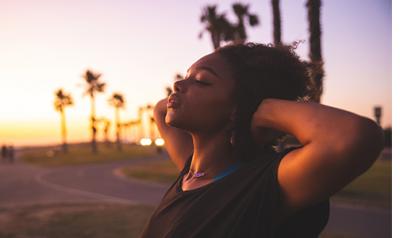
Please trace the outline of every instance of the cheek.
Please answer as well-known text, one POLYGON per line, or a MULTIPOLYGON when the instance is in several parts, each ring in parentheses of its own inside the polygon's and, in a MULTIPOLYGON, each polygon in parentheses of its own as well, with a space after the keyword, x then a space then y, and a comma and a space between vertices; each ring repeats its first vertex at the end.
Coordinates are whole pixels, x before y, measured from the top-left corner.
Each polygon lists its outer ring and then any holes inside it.
POLYGON ((193 120, 201 120, 205 122, 203 123, 209 124, 225 122, 229 119, 230 114, 231 110, 231 101, 221 95, 212 95, 214 96, 208 95, 210 96, 205 96, 198 100, 193 101, 193 104, 190 109, 193 116, 193 120))
POLYGON ((229 121, 232 108, 232 98, 229 98, 225 90, 208 90, 201 91, 193 90, 187 92, 180 108, 176 111, 172 110, 167 112, 166 118, 165 122, 170 125, 173 126, 191 131, 214 130, 225 126, 229 121))

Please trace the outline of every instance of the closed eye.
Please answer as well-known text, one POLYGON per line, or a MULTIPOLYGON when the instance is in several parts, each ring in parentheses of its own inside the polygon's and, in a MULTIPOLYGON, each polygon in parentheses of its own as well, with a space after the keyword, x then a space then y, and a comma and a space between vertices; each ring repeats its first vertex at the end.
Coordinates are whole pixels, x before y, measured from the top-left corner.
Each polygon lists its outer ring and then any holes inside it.
POLYGON ((207 85, 211 84, 202 80, 198 80, 192 77, 188 77, 188 78, 185 79, 188 80, 192 80, 196 82, 197 83, 205 85, 207 85))
POLYGON ((199 80, 195 80, 196 82, 201 84, 208 85, 209 83, 199 80))

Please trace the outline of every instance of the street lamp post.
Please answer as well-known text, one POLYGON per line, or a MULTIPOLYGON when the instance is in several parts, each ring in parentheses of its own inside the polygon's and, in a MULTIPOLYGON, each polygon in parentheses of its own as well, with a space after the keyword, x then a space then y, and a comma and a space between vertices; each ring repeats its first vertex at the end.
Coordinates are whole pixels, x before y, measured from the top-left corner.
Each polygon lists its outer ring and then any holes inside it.
POLYGON ((376 121, 379 126, 381 126, 381 121, 382 111, 382 107, 380 106, 375 106, 374 109, 374 114, 376 121))

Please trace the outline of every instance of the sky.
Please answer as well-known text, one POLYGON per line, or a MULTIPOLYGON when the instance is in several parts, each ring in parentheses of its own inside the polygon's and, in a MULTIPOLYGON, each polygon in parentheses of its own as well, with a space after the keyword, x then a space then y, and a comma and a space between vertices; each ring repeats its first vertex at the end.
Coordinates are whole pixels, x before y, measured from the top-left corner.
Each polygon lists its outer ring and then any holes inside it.
MULTIPOLYGON (((155 103, 166 96, 164 87, 172 85, 176 73, 184 74, 194 61, 213 50, 208 33, 199 40, 198 35, 204 27, 199 20, 203 6, 217 3, 219 11, 226 12, 231 21, 235 21, 231 6, 235 1, 222 0, 218 1, 173 1, 91 0, 0 0, 0 143, 19 145, 56 144, 60 139, 60 117, 53 107, 54 91, 62 87, 74 97, 74 106, 66 109, 69 142, 89 141, 89 98, 84 95, 84 82, 82 75, 87 68, 102 74, 102 80, 108 84, 105 93, 96 97, 97 115, 113 119, 114 111, 106 102, 113 92, 120 92, 125 96, 128 106, 121 112, 122 120, 131 120, 137 117, 138 107, 155 103)), ((373 119, 373 107, 379 105, 383 107, 382 126, 386 127, 392 125, 392 27, 391 2, 371 0, 346 0, 328 1, 324 0, 321 13, 322 35, 322 52, 325 64, 324 92, 320 103, 346 110, 373 119)), ((281 0, 282 39, 286 44, 298 40, 306 40, 296 50, 303 59, 308 59, 308 25, 305 1, 281 0)), ((240 1, 250 4, 250 11, 259 15, 261 25, 247 29, 248 41, 263 43, 272 42, 272 11, 269 0, 240 1)))

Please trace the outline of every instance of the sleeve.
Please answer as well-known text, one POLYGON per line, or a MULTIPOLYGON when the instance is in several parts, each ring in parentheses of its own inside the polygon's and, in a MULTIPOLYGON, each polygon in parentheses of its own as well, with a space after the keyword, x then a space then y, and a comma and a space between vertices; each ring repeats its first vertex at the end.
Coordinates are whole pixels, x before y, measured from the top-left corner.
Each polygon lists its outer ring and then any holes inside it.
MULTIPOLYGON (((280 162, 285 155, 296 148, 290 148, 280 152, 274 152, 270 154, 263 154, 262 157, 257 159, 251 167, 251 171, 247 178, 243 178, 247 187, 241 189, 244 198, 248 200, 247 208, 253 215, 254 229, 253 233, 260 234, 268 234, 268 237, 275 237, 270 233, 273 233, 278 225, 276 219, 282 210, 282 192, 278 180, 278 169, 280 162)), ((248 237, 260 237, 260 235, 256 236, 256 235, 248 237)))
POLYGON ((303 147, 302 145, 300 146, 296 146, 283 149, 283 151, 279 152, 277 155, 276 159, 274 159, 271 163, 272 176, 273 182, 276 187, 276 188, 278 191, 278 200, 281 201, 282 199, 281 195, 282 196, 278 180, 278 170, 281 160, 290 152, 296 149, 303 147))
POLYGON ((281 188, 279 184, 278 177, 278 170, 281 160, 290 152, 294 150, 303 147, 301 146, 297 146, 293 147, 286 148, 282 151, 277 153, 276 157, 272 160, 269 166, 271 184, 269 184, 269 189, 271 189, 271 194, 273 194, 272 199, 271 197, 269 201, 272 206, 274 206, 269 209, 273 209, 275 214, 277 214, 282 210, 283 202, 283 196, 281 188))
MULTIPOLYGON (((289 217, 284 223, 277 227, 277 231, 278 237, 292 237, 296 236, 301 237, 317 237, 326 225, 329 217, 329 199, 327 199, 318 204, 313 205, 297 212, 289 217), (302 234, 299 236, 297 235, 302 234)), ((294 150, 303 147, 301 146, 285 148, 283 151, 279 153, 276 159, 272 161, 271 168, 273 179, 274 186, 276 189, 277 199, 276 201, 278 205, 277 208, 277 213, 282 207, 282 192, 278 180, 278 171, 279 165, 284 156, 290 152, 294 150)))

